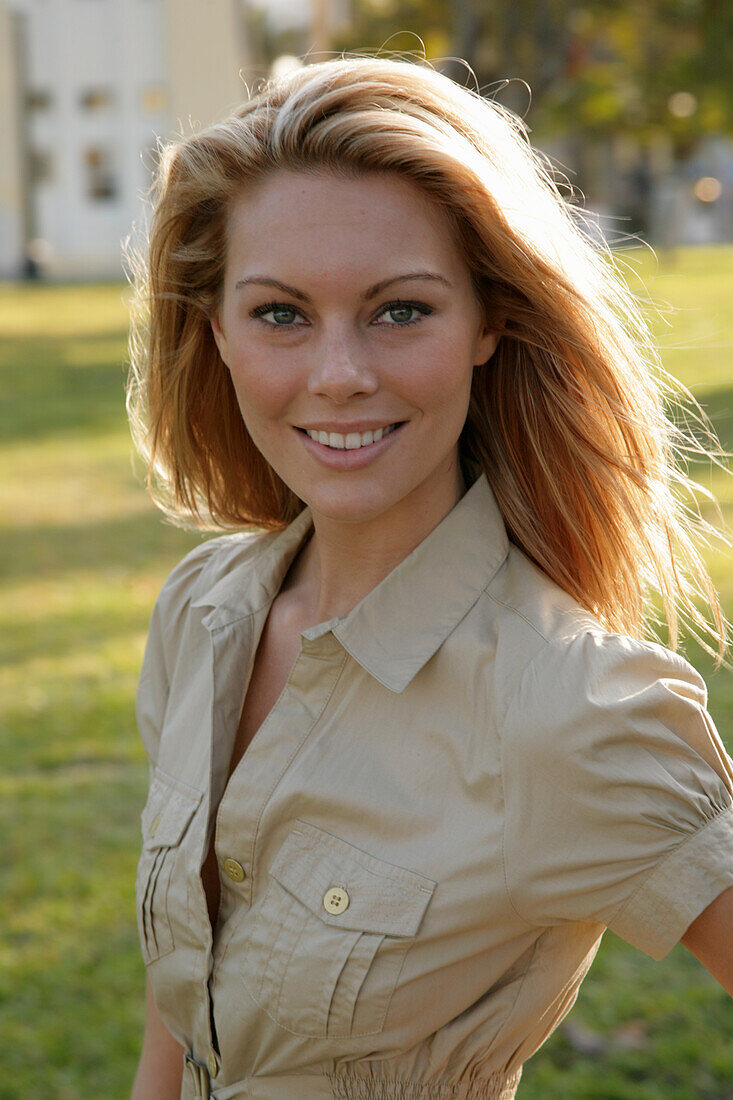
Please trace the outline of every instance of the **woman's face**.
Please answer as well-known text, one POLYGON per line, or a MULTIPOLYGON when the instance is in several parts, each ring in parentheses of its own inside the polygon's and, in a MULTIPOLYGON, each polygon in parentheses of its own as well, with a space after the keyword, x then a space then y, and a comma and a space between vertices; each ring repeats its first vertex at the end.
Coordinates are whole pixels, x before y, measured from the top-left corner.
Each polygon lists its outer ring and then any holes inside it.
POLYGON ((317 514, 357 523, 383 517, 398 505, 419 507, 450 492, 457 500, 458 439, 467 415, 473 367, 491 357, 498 338, 484 328, 466 264, 455 243, 446 218, 413 184, 395 175, 375 174, 347 180, 325 172, 277 171, 238 200, 230 213, 224 289, 221 304, 210 320, 220 354, 230 372, 244 421, 256 446, 286 484, 317 514))

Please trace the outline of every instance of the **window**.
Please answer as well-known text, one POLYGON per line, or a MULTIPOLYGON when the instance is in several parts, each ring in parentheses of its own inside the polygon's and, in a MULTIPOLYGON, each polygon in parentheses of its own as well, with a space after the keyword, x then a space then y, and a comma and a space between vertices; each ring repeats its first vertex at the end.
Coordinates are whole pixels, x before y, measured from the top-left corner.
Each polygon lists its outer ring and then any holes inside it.
POLYGON ((51 107, 52 103, 52 95, 49 89, 30 89, 26 95, 26 106, 28 110, 45 110, 51 107))
POLYGON ((110 149, 102 146, 89 146, 84 153, 84 163, 86 171, 86 192, 89 199, 95 202, 106 202, 115 200, 117 196, 117 183, 114 172, 113 159, 110 149))
POLYGON ((28 173, 29 183, 32 185, 42 184, 51 182, 53 178, 53 161, 51 153, 47 150, 31 149, 28 156, 28 173))
POLYGON ((107 88, 98 88, 94 89, 89 89, 82 93, 80 97, 80 104, 83 110, 93 112, 109 109, 113 105, 114 97, 112 90, 107 88))

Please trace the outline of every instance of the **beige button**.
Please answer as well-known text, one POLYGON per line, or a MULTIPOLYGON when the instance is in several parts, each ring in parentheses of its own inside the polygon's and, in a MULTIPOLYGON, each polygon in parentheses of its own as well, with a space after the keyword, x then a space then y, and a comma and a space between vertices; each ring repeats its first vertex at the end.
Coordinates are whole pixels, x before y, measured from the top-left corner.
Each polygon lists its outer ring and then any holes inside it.
POLYGON ((210 1076, 215 1077, 218 1071, 218 1066, 216 1057, 213 1051, 210 1051, 208 1059, 208 1068, 210 1076))
POLYGON ((152 822, 149 829, 149 835, 151 838, 154 837, 160 824, 162 817, 162 813, 158 813, 152 822))
POLYGON ((228 877, 235 882, 242 882, 245 877, 245 872, 243 866, 236 860, 232 858, 226 858, 223 863, 223 868, 228 877))
POLYGON ((341 887, 331 887, 326 892, 323 898, 323 903, 325 910, 332 914, 340 914, 348 907, 350 899, 346 890, 341 887))

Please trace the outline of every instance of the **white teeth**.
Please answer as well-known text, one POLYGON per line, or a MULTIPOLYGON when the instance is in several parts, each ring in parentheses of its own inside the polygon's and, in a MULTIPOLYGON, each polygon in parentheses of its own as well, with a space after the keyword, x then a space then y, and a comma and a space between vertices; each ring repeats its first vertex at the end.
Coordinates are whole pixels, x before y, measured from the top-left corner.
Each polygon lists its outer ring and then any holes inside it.
POLYGON ((398 426, 394 424, 384 428, 380 428, 374 431, 369 430, 363 433, 349 433, 345 435, 338 433, 319 430, 307 430, 307 434, 314 440, 335 449, 355 449, 375 443, 382 439, 384 435, 388 434, 398 426))

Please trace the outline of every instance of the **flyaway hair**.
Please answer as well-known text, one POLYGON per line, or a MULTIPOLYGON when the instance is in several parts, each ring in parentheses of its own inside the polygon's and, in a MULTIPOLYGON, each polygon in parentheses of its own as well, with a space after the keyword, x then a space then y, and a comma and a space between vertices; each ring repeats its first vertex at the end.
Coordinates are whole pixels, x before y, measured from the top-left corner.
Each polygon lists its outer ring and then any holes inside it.
POLYGON ((394 173, 412 182, 449 217, 489 326, 501 335, 495 354, 474 372, 468 418, 458 446, 467 480, 485 470, 512 539, 533 562, 609 629, 639 637, 658 621, 654 600, 661 601, 670 648, 677 648, 680 620, 705 648, 724 658, 727 625, 701 552, 714 533, 696 503, 703 491, 684 472, 689 454, 720 460, 723 456, 699 407, 696 421, 709 431, 702 443, 673 419, 675 410, 694 400, 663 370, 638 298, 629 290, 609 249, 586 236, 549 160, 530 147, 524 122, 510 111, 449 79, 424 62, 351 56, 306 66, 268 82, 229 118, 162 148, 146 254, 138 258, 128 408, 136 443, 148 462, 150 491, 172 519, 204 528, 283 527, 305 506, 263 459, 246 431, 229 375, 218 354, 208 319, 222 293, 229 209, 237 197, 278 169, 344 174, 394 173))

